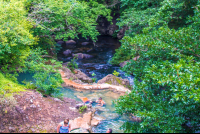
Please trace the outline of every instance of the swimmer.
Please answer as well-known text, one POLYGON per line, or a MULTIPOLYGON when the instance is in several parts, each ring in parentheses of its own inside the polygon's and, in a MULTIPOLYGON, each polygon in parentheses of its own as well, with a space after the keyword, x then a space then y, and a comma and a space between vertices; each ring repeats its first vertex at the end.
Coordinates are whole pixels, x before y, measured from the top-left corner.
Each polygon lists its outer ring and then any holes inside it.
POLYGON ((102 99, 101 97, 95 102, 99 104, 98 105, 102 106, 106 104, 105 103, 102 99))
POLYGON ((80 99, 84 102, 82 103, 87 103, 91 104, 93 102, 91 101, 86 97, 82 97, 78 96, 76 97, 80 99))

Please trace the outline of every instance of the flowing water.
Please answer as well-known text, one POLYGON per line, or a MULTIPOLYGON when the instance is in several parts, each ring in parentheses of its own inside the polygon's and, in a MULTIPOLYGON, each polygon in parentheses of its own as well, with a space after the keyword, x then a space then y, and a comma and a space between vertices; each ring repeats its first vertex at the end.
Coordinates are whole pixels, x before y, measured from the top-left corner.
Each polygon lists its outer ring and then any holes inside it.
MULTIPOLYGON (((94 44, 89 40, 89 41, 80 37, 78 40, 75 40, 77 43, 75 48, 71 49, 72 53, 81 53, 88 54, 93 56, 93 58, 85 59, 81 59, 77 60, 78 66, 80 70, 90 77, 94 77, 91 75, 95 72, 97 81, 102 78, 109 74, 112 74, 114 71, 115 70, 120 73, 119 76, 120 77, 129 79, 130 82, 133 86, 133 76, 126 76, 124 72, 120 70, 120 67, 118 66, 114 66, 110 64, 110 61, 113 56, 115 52, 115 49, 119 48, 121 44, 118 40, 113 38, 110 36, 99 36, 97 41, 94 46, 94 44), (89 45, 85 46, 81 45, 82 42, 87 42, 91 43, 89 45)), ((67 50, 66 46, 63 46, 61 50, 58 55, 58 59, 64 62, 69 62, 72 58, 72 56, 65 56, 63 55, 63 51, 67 50)))
MULTIPOLYGON (((80 38, 79 40, 75 40, 77 43, 76 48, 70 49, 73 53, 81 53, 93 55, 95 57, 88 59, 81 59, 77 60, 78 65, 79 69, 90 77, 92 77, 92 73, 94 73, 97 75, 95 76, 97 80, 101 79, 107 75, 112 74, 114 70, 118 71, 120 73, 120 77, 129 79, 129 80, 132 86, 133 84, 133 77, 131 76, 126 76, 124 72, 120 70, 119 66, 114 66, 109 63, 116 49, 120 46, 120 42, 119 41, 108 36, 100 36, 99 35, 98 40, 95 44, 95 46, 91 43, 90 45, 86 46, 82 46, 81 43, 87 41, 84 39, 80 38), (88 51, 88 50, 92 50, 93 51, 88 51)), ((123 116, 118 115, 115 111, 113 101, 118 98, 122 94, 115 93, 110 90, 107 89, 103 90, 93 90, 89 91, 79 90, 79 91, 69 87, 67 88, 62 88, 61 91, 65 97, 71 98, 80 101, 82 101, 76 97, 78 95, 83 97, 84 96, 90 99, 97 99, 101 96, 107 105, 100 107, 94 104, 92 106, 98 109, 95 114, 101 118, 103 119, 98 126, 92 128, 93 132, 100 133, 105 133, 108 128, 112 128, 114 134, 115 133, 122 133, 123 131, 124 130, 120 130, 120 126, 122 126, 124 122, 129 121, 130 121, 128 117, 123 115, 123 116)), ((32 79, 33 74, 31 73, 27 73, 25 74, 21 73, 20 75, 19 73, 18 82, 19 80, 21 84, 23 80, 29 81, 33 81, 33 77, 32 79)), ((58 55, 58 59, 64 62, 68 62, 73 57, 67 57, 62 54, 66 49, 67 48, 63 47, 58 55)))

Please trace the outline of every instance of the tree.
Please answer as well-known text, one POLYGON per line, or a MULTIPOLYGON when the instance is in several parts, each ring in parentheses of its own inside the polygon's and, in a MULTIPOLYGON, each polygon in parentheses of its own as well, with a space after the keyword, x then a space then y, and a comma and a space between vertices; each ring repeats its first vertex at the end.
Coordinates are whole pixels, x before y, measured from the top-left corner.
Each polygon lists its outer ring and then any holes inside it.
MULTIPOLYGON (((20 66, 24 66, 25 59, 26 59, 29 54, 30 48, 30 46, 35 44, 37 39, 37 38, 34 37, 30 31, 32 27, 31 23, 27 20, 26 16, 27 12, 24 8, 24 0, 19 1, 17 0, 12 0, 8 1, 0 0, 0 51, 0 67, 3 72, 8 75, 8 72, 13 72, 18 66, 18 70, 20 70, 20 66)), ((12 75, 8 76, 11 77, 12 75)))
MULTIPOLYGON (((124 12, 123 16, 118 24, 122 26, 127 25, 130 29, 126 32, 126 36, 122 39, 122 45, 118 50, 112 62, 118 64, 121 59, 123 52, 130 52, 123 59, 130 59, 131 62, 126 64, 122 69, 128 73, 135 75, 135 83, 133 91, 128 95, 120 97, 116 102, 116 111, 121 114, 126 113, 131 113, 142 118, 142 123, 125 123, 123 126, 126 132, 158 132, 162 133, 169 132, 194 132, 199 131, 200 118, 200 109, 199 105, 200 101, 200 72, 200 54, 199 41, 200 34, 199 30, 200 4, 198 1, 189 0, 173 0, 169 1, 165 0, 159 1, 154 6, 153 1, 148 1, 152 3, 144 8, 130 8, 126 10, 129 12, 124 12), (132 58, 139 55, 141 57, 136 61, 132 60, 132 58), (175 25, 171 25, 173 21, 175 25), (131 18, 127 16, 134 16, 131 18), (126 57, 132 55, 128 58, 126 57)), ((146 0, 136 0, 132 3, 136 5, 137 2, 143 2, 146 0)))
POLYGON ((54 35, 56 39, 61 39, 68 40, 69 38, 74 39, 80 32, 83 38, 91 37, 92 40, 96 40, 96 36, 100 34, 98 32, 95 28, 95 25, 97 25, 96 21, 99 15, 106 16, 110 21, 111 17, 108 15, 110 14, 110 10, 108 9, 103 5, 96 2, 92 2, 92 6, 91 6, 86 2, 82 1, 70 0, 52 0, 50 1, 44 0, 40 2, 33 0, 32 1, 32 5, 30 6, 29 15, 29 19, 35 22, 35 28, 33 29, 35 34, 41 37, 46 36, 44 37, 48 37, 54 35))

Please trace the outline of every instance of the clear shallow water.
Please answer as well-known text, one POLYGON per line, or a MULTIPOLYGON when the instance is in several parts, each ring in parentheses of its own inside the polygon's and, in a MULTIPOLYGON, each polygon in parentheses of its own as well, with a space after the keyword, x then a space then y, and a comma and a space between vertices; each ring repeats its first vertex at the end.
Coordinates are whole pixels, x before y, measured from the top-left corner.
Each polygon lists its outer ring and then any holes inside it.
POLYGON ((105 133, 108 128, 112 128, 114 134, 115 133, 123 133, 123 130, 120 130, 120 127, 127 121, 129 121, 129 118, 125 116, 121 116, 116 113, 115 110, 113 102, 116 99, 121 95, 108 89, 102 90, 93 90, 89 91, 81 90, 77 90, 70 88, 62 88, 61 92, 65 95, 63 96, 66 97, 74 99, 78 101, 82 101, 76 96, 86 97, 93 100, 96 99, 98 99, 100 96, 105 101, 106 105, 102 107, 99 106, 95 104, 93 104, 93 107, 97 109, 96 113, 95 113, 98 118, 102 118, 103 119, 98 126, 92 128, 93 132, 98 133, 105 133))

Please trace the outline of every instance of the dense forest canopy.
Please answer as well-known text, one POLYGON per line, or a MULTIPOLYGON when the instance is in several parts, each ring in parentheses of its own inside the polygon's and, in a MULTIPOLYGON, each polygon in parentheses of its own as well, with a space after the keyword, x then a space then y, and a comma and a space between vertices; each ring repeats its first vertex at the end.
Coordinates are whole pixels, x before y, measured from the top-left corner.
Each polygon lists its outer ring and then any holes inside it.
MULTIPOLYGON (((120 14, 117 24, 119 28, 116 32, 120 31, 121 29, 126 28, 125 36, 121 40, 122 45, 116 52, 110 63, 117 65, 122 62, 130 61, 121 69, 127 73, 135 76, 134 87, 130 94, 119 98, 115 103, 116 111, 120 114, 133 114, 138 117, 141 117, 142 121, 133 123, 126 123, 121 127, 127 132, 197 132, 200 128, 200 46, 200 4, 199 0, 0 0, 0 73, 1 81, 5 83, 11 80, 17 83, 16 75, 20 72, 34 72, 35 81, 34 86, 29 86, 49 95, 56 95, 59 91, 62 80, 59 73, 57 73, 57 69, 61 67, 61 63, 56 60, 56 54, 59 47, 55 40, 61 39, 65 41, 71 39, 78 38, 79 33, 86 38, 90 38, 95 42, 99 33, 96 29, 97 21, 100 16, 107 18, 108 22, 112 20, 111 12, 120 14), (132 59, 137 56, 140 57, 136 60, 132 59)), ((16 86, 18 88, 11 90, 7 90, 11 87, 0 84, 1 94, 16 92, 24 87, 16 86)))

